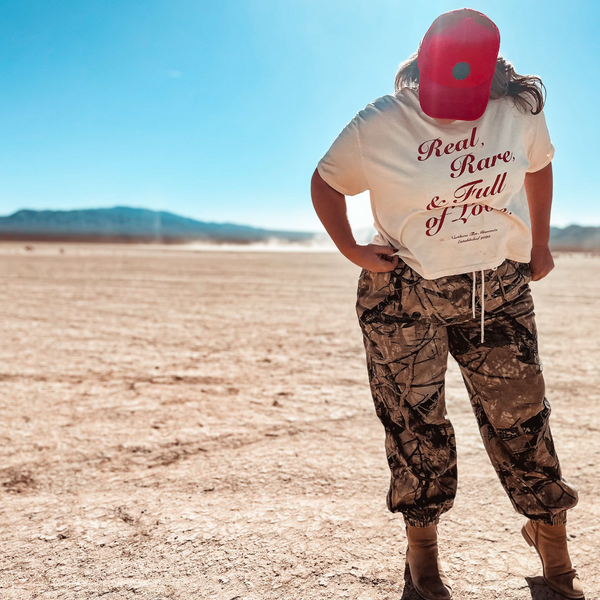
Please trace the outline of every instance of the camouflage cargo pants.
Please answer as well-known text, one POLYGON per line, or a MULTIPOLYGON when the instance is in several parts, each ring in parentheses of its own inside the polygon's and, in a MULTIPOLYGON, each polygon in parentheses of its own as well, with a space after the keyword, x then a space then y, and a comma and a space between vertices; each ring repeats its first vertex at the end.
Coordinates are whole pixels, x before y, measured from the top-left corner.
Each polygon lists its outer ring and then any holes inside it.
MULTIPOLYGON (((545 396, 545 387, 538 347, 533 301, 530 290, 531 266, 508 259, 495 269, 485 269, 484 325, 485 329, 484 343, 480 337, 480 321, 472 316, 473 275, 469 273, 426 280, 401 260, 392 272, 376 273, 363 269, 359 276, 356 309, 364 340, 369 380, 377 415, 385 428, 385 446, 391 477, 386 506, 392 512, 402 512, 407 525, 422 526, 438 522, 440 515, 452 507, 457 487, 457 457, 454 430, 446 412, 444 382, 449 351, 460 367, 485 447, 500 480, 516 511, 529 518, 555 524, 566 522, 566 511, 577 504, 577 491, 563 479, 549 425, 551 407, 545 396)), ((476 312, 480 316, 481 273, 477 274, 476 312)))

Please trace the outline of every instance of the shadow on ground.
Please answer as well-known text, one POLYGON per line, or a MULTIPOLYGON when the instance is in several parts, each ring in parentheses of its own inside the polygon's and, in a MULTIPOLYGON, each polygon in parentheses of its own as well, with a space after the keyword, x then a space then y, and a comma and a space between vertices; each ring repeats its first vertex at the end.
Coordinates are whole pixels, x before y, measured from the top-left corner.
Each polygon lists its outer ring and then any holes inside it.
MULTIPOLYGON (((530 590, 532 600, 565 600, 565 596, 558 593, 549 588, 541 576, 535 577, 526 577, 525 579, 530 590)), ((413 585, 408 565, 405 565, 404 578, 404 588, 400 600, 423 600, 422 596, 418 593, 413 585)), ((586 600, 585 597, 581 599, 586 600)))
MULTIPOLYGON (((525 578, 530 590, 532 600, 564 600, 566 597, 558 593, 549 588, 541 575, 536 577, 527 577, 525 578)), ((581 599, 585 600, 585 596, 581 599)))

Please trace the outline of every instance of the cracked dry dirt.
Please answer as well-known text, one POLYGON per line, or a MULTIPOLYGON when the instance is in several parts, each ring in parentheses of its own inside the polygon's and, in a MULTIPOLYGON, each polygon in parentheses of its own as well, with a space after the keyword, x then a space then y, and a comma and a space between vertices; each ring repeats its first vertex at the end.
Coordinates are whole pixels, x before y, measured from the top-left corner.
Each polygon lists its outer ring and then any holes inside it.
MULTIPOLYGON (((383 444, 383 429, 374 412, 368 384, 362 341, 354 309, 359 268, 333 253, 196 252, 160 247, 65 245, 4 243, 0 247, 2 337, 0 365, 2 463, 0 469, 0 596, 3 600, 38 598, 285 600, 340 599, 406 600, 418 598, 404 574, 405 539, 401 516, 388 513, 384 503, 389 479, 383 444)), ((600 257, 556 253, 556 269, 544 280, 532 284, 553 432, 565 476, 580 490, 580 503, 570 514, 571 552, 590 599, 600 598, 599 547, 600 371, 600 257)), ((446 398, 458 438, 459 490, 455 506, 440 524, 441 552, 459 599, 559 600, 543 585, 538 557, 519 536, 523 518, 514 513, 485 454, 457 365, 450 357, 446 398)))

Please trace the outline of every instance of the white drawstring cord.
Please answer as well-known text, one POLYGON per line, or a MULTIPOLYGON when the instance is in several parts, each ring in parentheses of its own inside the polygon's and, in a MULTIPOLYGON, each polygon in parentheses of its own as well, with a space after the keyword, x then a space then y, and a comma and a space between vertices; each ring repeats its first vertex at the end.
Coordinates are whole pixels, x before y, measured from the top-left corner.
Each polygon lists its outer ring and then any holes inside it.
POLYGON ((474 270, 473 274, 473 278, 472 299, 472 305, 473 317, 474 319, 476 315, 475 311, 475 307, 476 279, 476 273, 474 270))
MULTIPOLYGON (((484 291, 485 279, 484 270, 481 270, 481 344, 484 340, 484 291)), ((476 283, 476 273, 474 270, 473 275, 472 303, 473 318, 475 318, 476 314, 475 305, 476 283)))
POLYGON ((481 284, 482 284, 481 291, 481 344, 484 340, 484 298, 485 280, 484 269, 481 272, 482 279, 481 284))

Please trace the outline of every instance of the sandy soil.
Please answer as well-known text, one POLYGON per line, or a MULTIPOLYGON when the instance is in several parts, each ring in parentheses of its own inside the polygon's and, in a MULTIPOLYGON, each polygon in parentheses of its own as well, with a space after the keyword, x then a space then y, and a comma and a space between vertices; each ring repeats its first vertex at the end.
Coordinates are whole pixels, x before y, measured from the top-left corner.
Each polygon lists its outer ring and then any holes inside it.
MULTIPOLYGON (((389 513, 384 505, 389 479, 383 444, 383 428, 376 417, 369 391, 362 341, 354 309, 358 268, 338 254, 292 253, 195 252, 147 247, 65 245, 63 254, 57 244, 0 244, 2 342, 0 349, 1 466, 0 471, 0 598, 137 599, 417 599, 404 567, 405 536, 401 516, 389 513)), ((565 475, 580 490, 580 503, 570 514, 571 553, 591 600, 600 598, 599 548, 600 376, 600 258, 563 254, 555 256, 556 268, 546 280, 532 283, 554 437, 565 475)), ((539 558, 519 535, 523 518, 514 513, 486 456, 456 363, 450 358, 447 398, 458 441, 460 486, 455 506, 440 523, 441 555, 454 582, 456 599, 559 599, 542 584, 539 558)))

